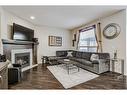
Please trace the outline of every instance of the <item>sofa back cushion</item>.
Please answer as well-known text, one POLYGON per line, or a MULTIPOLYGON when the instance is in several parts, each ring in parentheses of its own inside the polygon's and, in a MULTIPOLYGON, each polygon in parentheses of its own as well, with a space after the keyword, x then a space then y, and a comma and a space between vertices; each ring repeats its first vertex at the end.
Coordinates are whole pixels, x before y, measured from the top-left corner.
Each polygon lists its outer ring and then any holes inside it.
POLYGON ((110 59, 110 54, 108 53, 99 53, 99 59, 110 59))
POLYGON ((56 56, 59 57, 66 57, 68 53, 66 52, 68 51, 56 51, 56 56))
POLYGON ((73 57, 77 57, 76 56, 77 51, 73 51, 72 54, 73 57))
POLYGON ((78 58, 82 58, 82 56, 83 52, 77 51, 76 54, 77 59, 78 58))
POLYGON ((91 52, 91 54, 97 54, 99 57, 99 59, 109 59, 110 58, 110 54, 108 53, 101 53, 91 52))
POLYGON ((89 62, 92 54, 97 54, 99 57, 99 59, 109 59, 110 57, 109 53, 103 53, 89 52, 85 52, 77 51, 73 51, 72 54, 73 57, 82 58, 88 60, 89 62))
POLYGON ((92 53, 88 52, 83 52, 82 57, 84 59, 88 60, 89 61, 92 53))

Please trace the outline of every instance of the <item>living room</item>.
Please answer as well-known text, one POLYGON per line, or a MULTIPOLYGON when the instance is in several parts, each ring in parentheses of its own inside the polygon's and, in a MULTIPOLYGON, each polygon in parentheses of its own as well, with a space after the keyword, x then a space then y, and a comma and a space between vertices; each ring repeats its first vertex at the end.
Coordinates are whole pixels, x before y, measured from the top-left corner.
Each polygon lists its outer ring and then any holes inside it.
MULTIPOLYGON (((17 53, 21 53, 21 54, 29 51, 30 55, 30 65, 26 68, 21 70, 22 75, 20 80, 13 79, 10 81, 15 83, 13 84, 9 84, 6 89, 126 89, 126 77, 127 73, 126 68, 127 70, 126 61, 126 16, 127 12, 125 6, 65 6, 5 6, 1 6, 0 9, 0 54, 5 55, 7 63, 10 65, 14 64, 16 57, 14 57, 17 53), (87 66, 81 69, 82 66, 76 66, 78 65, 73 66, 71 64, 72 70, 67 67, 71 66, 66 64, 65 69, 62 63, 71 63, 78 64, 78 62, 74 60, 83 57, 89 56, 89 52, 96 52, 92 54, 90 53, 89 60, 92 55, 98 55, 99 58, 105 59, 105 64, 108 62, 108 65, 96 65, 96 61, 91 67, 87 66), (31 41, 26 41, 19 39, 20 35, 14 38, 17 27, 28 29, 30 31, 34 31, 34 38, 31 43, 31 41), (91 35, 87 34, 87 37, 91 36, 95 38, 97 43, 91 43, 95 45, 91 46, 82 46, 80 41, 82 38, 81 33, 88 33, 86 31, 92 30, 93 28, 94 32, 91 31, 91 35), (113 30, 116 29, 116 33, 112 35, 112 33, 106 34, 108 30, 109 31, 113 30), (65 71, 63 74, 58 70, 63 67, 65 71), (67 59, 69 58, 66 56, 72 56, 77 58, 67 59), (58 60, 59 57, 65 57, 64 60, 58 60), (112 26, 116 28, 107 29, 112 26), (86 79, 81 76, 88 76, 86 79), (76 82, 76 78, 80 80, 76 82), (73 77, 70 79, 69 81, 69 77, 73 77), (109 82, 105 82, 106 79, 109 82), (61 54, 64 52, 63 56, 61 54), (107 54, 109 56, 106 58, 107 54), (58 75, 56 73, 59 71, 58 75), (87 74, 82 73, 86 72, 87 74), (76 55, 74 54, 76 51, 76 55), (74 73, 70 73, 74 71, 74 73), (84 12, 80 11, 83 10, 84 12)), ((11 73, 11 78, 16 76, 15 74, 11 73)), ((29 34, 28 38, 31 36, 29 34)), ((84 59, 82 58, 81 61, 84 59)), ((9 68, 8 71, 9 74, 9 68)))

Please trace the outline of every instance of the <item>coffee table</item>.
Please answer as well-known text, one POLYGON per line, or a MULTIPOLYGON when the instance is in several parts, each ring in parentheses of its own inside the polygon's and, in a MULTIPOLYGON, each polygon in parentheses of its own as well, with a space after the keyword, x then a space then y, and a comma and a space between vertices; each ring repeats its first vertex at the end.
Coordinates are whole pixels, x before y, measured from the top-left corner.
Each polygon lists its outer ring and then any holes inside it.
POLYGON ((78 73, 80 69, 77 65, 78 63, 72 60, 66 59, 68 60, 62 59, 56 61, 59 63, 64 65, 62 66, 65 66, 67 70, 68 74, 70 74, 70 70, 75 69, 76 71, 76 68, 78 73))

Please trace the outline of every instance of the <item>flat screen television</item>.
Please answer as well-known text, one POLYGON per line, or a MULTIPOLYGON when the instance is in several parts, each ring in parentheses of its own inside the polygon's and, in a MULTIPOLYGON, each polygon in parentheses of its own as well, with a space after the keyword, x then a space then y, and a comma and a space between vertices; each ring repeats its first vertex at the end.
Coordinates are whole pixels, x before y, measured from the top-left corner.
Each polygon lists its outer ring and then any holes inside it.
POLYGON ((13 23, 13 36, 12 34, 13 38, 12 36, 13 40, 27 41, 32 41, 34 37, 34 30, 28 28, 17 24, 13 23))

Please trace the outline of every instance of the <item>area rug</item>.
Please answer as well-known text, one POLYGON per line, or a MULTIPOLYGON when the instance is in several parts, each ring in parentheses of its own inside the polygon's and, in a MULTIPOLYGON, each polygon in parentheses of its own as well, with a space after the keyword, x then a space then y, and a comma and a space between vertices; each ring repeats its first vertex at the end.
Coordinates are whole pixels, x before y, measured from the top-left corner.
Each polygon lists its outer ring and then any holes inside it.
POLYGON ((65 89, 70 88, 82 83, 86 82, 99 76, 100 75, 95 74, 80 68, 79 72, 76 72, 76 68, 75 71, 71 71, 69 75, 67 71, 67 70, 64 66, 60 65, 55 65, 53 66, 47 66, 47 67, 49 70, 55 77, 63 86, 65 89))

